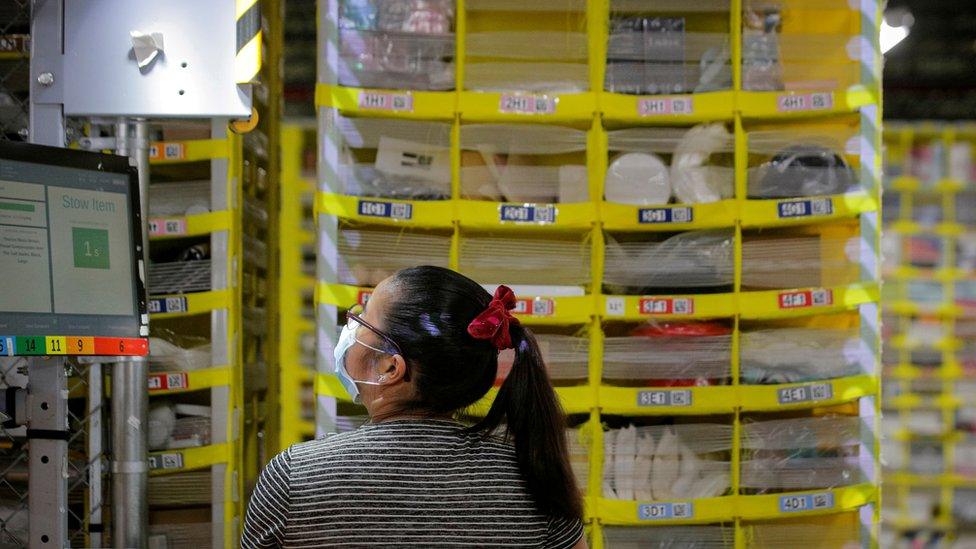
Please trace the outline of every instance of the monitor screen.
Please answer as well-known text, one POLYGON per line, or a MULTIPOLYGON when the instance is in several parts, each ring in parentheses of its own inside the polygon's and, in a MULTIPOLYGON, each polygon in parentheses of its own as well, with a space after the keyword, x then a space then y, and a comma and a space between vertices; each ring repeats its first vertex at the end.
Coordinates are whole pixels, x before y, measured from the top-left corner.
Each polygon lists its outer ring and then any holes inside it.
POLYGON ((0 336, 86 336, 136 338, 147 336, 144 296, 140 276, 141 224, 135 171, 124 157, 16 143, 0 143, 0 336))

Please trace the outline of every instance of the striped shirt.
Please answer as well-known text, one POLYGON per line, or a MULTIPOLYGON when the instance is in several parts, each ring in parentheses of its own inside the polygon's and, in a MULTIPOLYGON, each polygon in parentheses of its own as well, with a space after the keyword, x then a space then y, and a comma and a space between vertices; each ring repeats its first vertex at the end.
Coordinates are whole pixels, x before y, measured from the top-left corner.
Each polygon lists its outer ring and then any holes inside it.
POLYGON ((514 447, 501 441, 463 432, 463 425, 447 420, 401 420, 363 426, 358 430, 292 446, 274 458, 261 474, 249 503, 241 544, 243 548, 350 546, 422 547, 502 547, 571 548, 583 537, 582 523, 543 516, 535 507, 520 473, 514 447))

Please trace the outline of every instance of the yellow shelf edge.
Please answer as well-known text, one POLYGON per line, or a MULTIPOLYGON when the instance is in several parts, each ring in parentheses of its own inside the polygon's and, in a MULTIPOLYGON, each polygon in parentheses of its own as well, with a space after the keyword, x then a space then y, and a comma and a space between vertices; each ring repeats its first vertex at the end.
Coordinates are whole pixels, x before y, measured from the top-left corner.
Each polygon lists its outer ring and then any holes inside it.
MULTIPOLYGON (((149 389, 149 396, 156 396, 196 391, 210 388, 231 385, 232 371, 231 366, 221 366, 197 370, 181 371, 149 372, 149 377, 160 376, 175 376, 179 384, 186 384, 176 388, 149 389)), ((167 381, 168 386, 172 387, 173 382, 167 381)))
POLYGON ((828 222, 840 219, 854 218, 864 213, 878 211, 880 207, 879 200, 863 191, 850 192, 852 193, 815 197, 806 197, 775 199, 750 199, 742 201, 740 217, 742 221, 742 226, 748 228, 775 227, 828 222))
POLYGON ((156 165, 163 164, 172 164, 193 162, 221 158, 228 158, 231 146, 227 139, 204 139, 199 140, 151 142, 150 146, 150 164, 156 165))
POLYGON ((204 313, 219 309, 230 308, 233 298, 233 291, 228 289, 214 291, 183 294, 159 295, 150 295, 151 309, 155 302, 166 303, 167 312, 155 312, 151 313, 152 318, 163 319, 186 316, 204 313))
POLYGON ((321 192, 316 192, 315 215, 325 214, 348 220, 381 225, 436 229, 449 229, 453 227, 454 205, 450 200, 426 201, 407 201, 381 198, 359 197, 321 192))
POLYGON ((687 204, 639 205, 619 204, 605 201, 600 203, 601 221, 605 230, 612 231, 660 231, 664 232, 716 228, 734 227, 738 216, 738 203, 730 199, 711 203, 687 204), (691 218, 690 222, 674 221, 691 218))
POLYGON ((455 91, 423 91, 348 87, 330 84, 318 83, 315 89, 315 107, 330 107, 346 113, 362 116, 379 116, 393 118, 439 120, 453 120, 456 111, 457 95, 455 91))
POLYGON ((232 444, 227 442, 219 444, 190 448, 156 451, 150 452, 149 457, 151 465, 155 461, 158 466, 150 469, 150 475, 155 476, 178 473, 208 467, 217 464, 228 463, 232 453, 232 444), (175 467, 177 460, 183 464, 175 467))

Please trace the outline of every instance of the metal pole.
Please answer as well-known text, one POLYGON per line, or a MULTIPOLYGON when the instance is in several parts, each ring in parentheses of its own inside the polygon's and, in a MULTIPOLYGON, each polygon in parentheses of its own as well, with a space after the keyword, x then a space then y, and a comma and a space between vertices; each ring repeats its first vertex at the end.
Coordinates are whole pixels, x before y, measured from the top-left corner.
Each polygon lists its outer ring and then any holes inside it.
MULTIPOLYGON (((112 370, 113 382, 112 386, 113 494, 112 510, 113 526, 113 546, 119 548, 142 548, 147 546, 148 500, 146 496, 148 479, 147 444, 147 416, 148 402, 147 381, 147 362, 143 356, 113 363, 112 370)), ((137 120, 135 124, 135 138, 130 147, 128 122, 123 118, 116 124, 117 154, 132 156, 139 170, 139 189, 144 225, 147 219, 145 215, 148 190, 148 140, 145 120, 137 120)), ((148 232, 143 226, 143 249, 147 250, 148 232)))
POLYGON ((102 404, 103 392, 102 363, 90 363, 88 374, 88 413, 89 417, 88 434, 88 452, 90 467, 88 472, 89 480, 88 502, 90 511, 89 518, 90 543, 92 547, 102 547, 103 524, 102 463, 101 456, 104 450, 103 437, 103 409, 102 404))

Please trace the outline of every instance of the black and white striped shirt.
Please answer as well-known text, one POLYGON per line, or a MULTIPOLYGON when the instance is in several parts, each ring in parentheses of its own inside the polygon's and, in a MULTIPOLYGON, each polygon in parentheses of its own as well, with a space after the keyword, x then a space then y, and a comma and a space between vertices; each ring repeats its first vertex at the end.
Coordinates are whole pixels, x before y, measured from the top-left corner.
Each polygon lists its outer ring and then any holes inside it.
POLYGON ((464 426, 447 420, 401 420, 363 426, 358 430, 292 446, 274 458, 262 473, 249 503, 242 540, 242 548, 350 546, 420 547, 528 547, 561 549, 573 547, 583 535, 582 523, 547 517, 538 512, 520 475, 514 448, 504 442, 462 432, 464 426))

